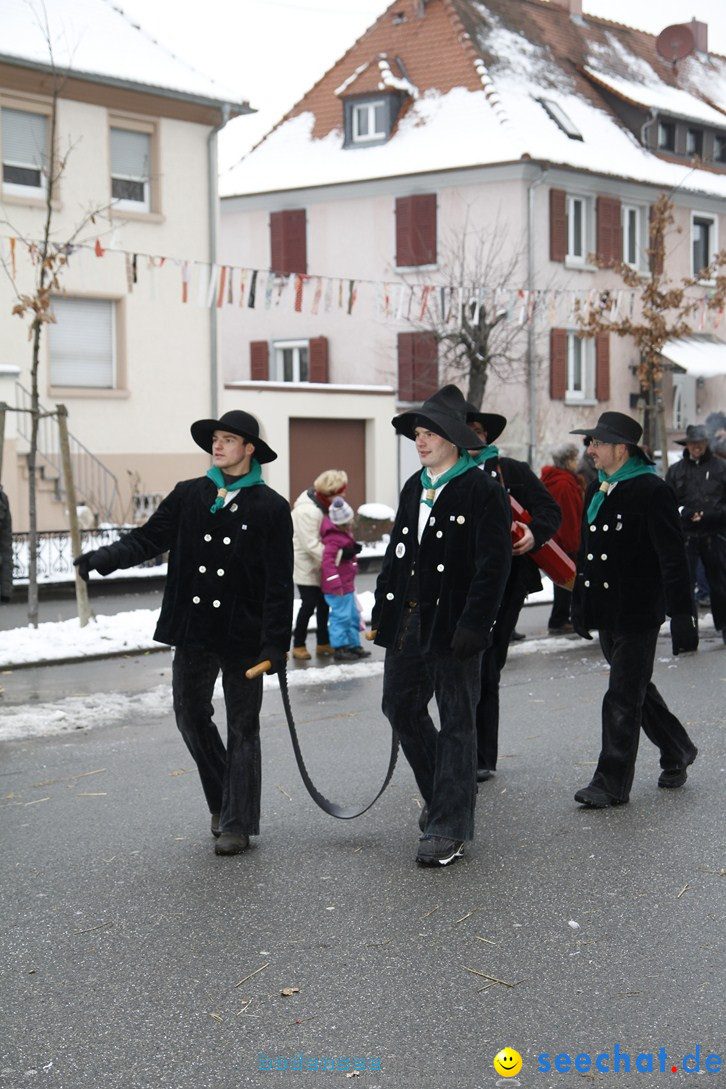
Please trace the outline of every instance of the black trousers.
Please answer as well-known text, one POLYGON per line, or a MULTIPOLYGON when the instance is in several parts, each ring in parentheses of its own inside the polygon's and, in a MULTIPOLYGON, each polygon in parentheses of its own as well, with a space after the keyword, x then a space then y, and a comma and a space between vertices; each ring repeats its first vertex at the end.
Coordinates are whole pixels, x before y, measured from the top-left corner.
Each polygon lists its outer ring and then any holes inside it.
POLYGON ((680 721, 669 709, 651 679, 659 628, 629 633, 600 631, 599 636, 603 652, 610 665, 609 685, 602 704, 602 748, 591 784, 605 791, 620 803, 628 800, 633 780, 641 726, 648 739, 659 749, 661 769, 670 771, 687 765, 696 752, 696 748, 680 721))
POLYGON ((317 629, 317 645, 325 645, 329 643, 328 627, 329 609, 322 592, 319 586, 303 585, 298 585, 301 601, 293 633, 293 647, 301 647, 305 645, 309 622, 314 612, 316 613, 317 629))
POLYGON ((382 708, 393 729, 398 733, 403 751, 412 769, 419 789, 428 808, 428 820, 425 833, 460 840, 473 839, 476 790, 475 708, 479 691, 480 654, 461 662, 451 655, 423 654, 420 648, 419 609, 409 609, 395 648, 388 648, 385 659, 382 708), (435 696, 441 725, 438 731, 427 708, 435 696))
POLYGON ((492 633, 493 641, 482 657, 481 667, 479 701, 476 709, 477 759, 478 767, 496 770, 498 755, 499 708, 499 688, 501 672, 506 662, 511 636, 515 628, 526 594, 519 589, 513 593, 505 593, 492 633))
POLYGON ((715 628, 722 632, 726 627, 726 536, 717 533, 700 535, 686 534, 686 550, 692 587, 696 586, 698 561, 701 560, 710 591, 711 607, 715 628))
POLYGON ((175 649, 172 671, 173 702, 177 725, 198 769, 209 812, 220 814, 220 832, 259 834, 261 782, 260 711, 262 700, 262 676, 252 681, 245 678, 245 670, 254 664, 254 660, 242 660, 237 656, 227 657, 201 648, 180 646, 175 649), (227 721, 227 743, 226 748, 213 718, 214 710, 212 700, 215 683, 221 670, 227 721))

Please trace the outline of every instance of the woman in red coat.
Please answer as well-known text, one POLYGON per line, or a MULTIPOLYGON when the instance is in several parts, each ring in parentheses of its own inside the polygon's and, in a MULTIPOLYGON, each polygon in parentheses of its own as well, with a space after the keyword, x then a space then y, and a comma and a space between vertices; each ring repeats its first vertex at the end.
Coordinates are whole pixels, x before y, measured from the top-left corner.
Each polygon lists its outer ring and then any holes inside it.
MULTIPOLYGON (((540 477, 541 481, 560 506, 562 513, 562 522, 554 539, 574 562, 578 551, 583 507, 583 488, 577 469, 580 450, 574 443, 568 443, 554 449, 552 455, 552 464, 543 467, 540 477)), ((547 627, 550 633, 566 634, 575 631, 570 621, 571 591, 555 584, 553 606, 547 627)))

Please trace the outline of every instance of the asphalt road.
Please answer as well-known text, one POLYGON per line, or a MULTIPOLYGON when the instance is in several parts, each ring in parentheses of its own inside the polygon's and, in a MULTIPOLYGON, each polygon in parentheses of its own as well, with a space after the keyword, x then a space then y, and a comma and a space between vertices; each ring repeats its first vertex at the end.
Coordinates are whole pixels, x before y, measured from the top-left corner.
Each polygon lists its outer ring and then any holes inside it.
MULTIPOLYGON (((682 791, 658 790, 656 753, 644 738, 630 805, 614 810, 584 811, 573 803, 573 791, 588 781, 598 748, 599 706, 607 678, 597 644, 572 643, 565 651, 512 656, 502 691, 502 755, 498 776, 479 789, 476 838, 461 861, 442 871, 415 866, 419 802, 414 780, 402 758, 388 792, 366 816, 347 823, 328 818, 308 799, 296 770, 277 691, 266 694, 263 710, 263 832, 244 856, 216 858, 198 780, 170 715, 0 745, 3 860, 0 925, 3 1021, 0 1086, 66 1089, 192 1089, 347 1084, 345 1069, 296 1072, 294 1057, 367 1061, 359 1084, 374 1089, 482 1089, 495 1086, 641 1085, 654 1089, 694 1083, 681 1066, 686 1055, 724 1054, 724 693, 726 653, 720 640, 705 638, 698 654, 672 660, 666 640, 659 644, 656 682, 691 730, 701 753, 682 791), (541 1056, 606 1054, 609 1072, 543 1072, 541 1056), (499 1078, 491 1060, 504 1045, 520 1051, 524 1065, 516 1078, 499 1078), (654 1073, 612 1070, 614 1046, 631 1056, 653 1054, 654 1073)), ((385 769, 390 734, 379 711, 380 676, 291 690, 308 768, 327 796, 353 802, 373 796, 385 769)), ((113 675, 115 685, 139 673, 130 663, 113 675)), ((700 1086, 723 1086, 724 1074, 704 1073, 700 1086)), ((91 664, 72 667, 74 677, 86 676, 91 664)))

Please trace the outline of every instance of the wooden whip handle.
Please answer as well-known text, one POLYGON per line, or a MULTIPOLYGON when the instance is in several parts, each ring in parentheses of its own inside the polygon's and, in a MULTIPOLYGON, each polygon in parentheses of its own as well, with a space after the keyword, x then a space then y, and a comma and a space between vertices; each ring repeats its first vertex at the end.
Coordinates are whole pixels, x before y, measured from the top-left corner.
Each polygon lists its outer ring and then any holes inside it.
POLYGON ((272 662, 268 659, 258 663, 246 671, 245 675, 247 679, 252 680, 265 673, 270 667, 272 662))
POLYGON ((369 641, 373 641, 377 634, 377 629, 375 630, 370 630, 365 633, 365 638, 369 641))

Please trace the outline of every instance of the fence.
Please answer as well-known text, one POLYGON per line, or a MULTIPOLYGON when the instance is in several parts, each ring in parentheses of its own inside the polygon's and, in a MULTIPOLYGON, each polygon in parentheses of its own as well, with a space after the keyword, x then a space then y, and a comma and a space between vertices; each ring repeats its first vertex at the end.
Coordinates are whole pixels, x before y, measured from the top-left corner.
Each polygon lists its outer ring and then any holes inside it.
MULTIPOLYGON (((38 579, 38 583, 60 582, 74 579, 74 571, 70 535, 62 531, 38 533, 36 550, 38 579)), ((13 580, 15 585, 27 583, 29 563, 29 533, 13 533, 13 580)), ((81 531, 82 551, 90 551, 113 543, 133 528, 129 526, 81 531)), ((139 566, 148 567, 159 566, 163 561, 161 557, 139 566)))

